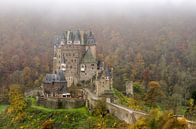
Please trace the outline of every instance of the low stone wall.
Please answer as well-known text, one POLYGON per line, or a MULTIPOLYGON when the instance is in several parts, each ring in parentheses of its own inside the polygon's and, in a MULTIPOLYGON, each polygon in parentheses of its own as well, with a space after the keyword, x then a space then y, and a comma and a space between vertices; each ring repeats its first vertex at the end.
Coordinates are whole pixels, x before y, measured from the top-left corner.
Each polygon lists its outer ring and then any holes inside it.
POLYGON ((37 100, 38 105, 43 106, 49 108, 57 109, 72 108, 78 108, 84 106, 85 106, 85 101, 83 99, 67 98, 38 98, 38 102, 37 100))
POLYGON ((107 107, 110 113, 114 114, 115 116, 121 120, 123 120, 128 123, 132 124, 137 121, 138 118, 146 116, 147 114, 142 112, 136 111, 126 107, 124 107, 121 105, 113 104, 115 103, 106 102, 107 107))
POLYGON ((196 129, 196 122, 190 121, 188 121, 188 128, 191 129, 196 129))

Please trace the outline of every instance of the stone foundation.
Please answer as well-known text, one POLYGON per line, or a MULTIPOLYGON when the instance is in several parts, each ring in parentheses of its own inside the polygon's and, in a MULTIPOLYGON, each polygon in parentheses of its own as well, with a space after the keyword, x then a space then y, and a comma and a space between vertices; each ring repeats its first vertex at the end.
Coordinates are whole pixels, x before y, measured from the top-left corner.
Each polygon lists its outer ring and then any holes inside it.
POLYGON ((48 108, 57 109, 63 109, 67 108, 65 109, 72 108, 77 108, 85 106, 85 101, 83 99, 69 98, 39 98, 37 102, 39 104, 37 105, 43 106, 48 108))

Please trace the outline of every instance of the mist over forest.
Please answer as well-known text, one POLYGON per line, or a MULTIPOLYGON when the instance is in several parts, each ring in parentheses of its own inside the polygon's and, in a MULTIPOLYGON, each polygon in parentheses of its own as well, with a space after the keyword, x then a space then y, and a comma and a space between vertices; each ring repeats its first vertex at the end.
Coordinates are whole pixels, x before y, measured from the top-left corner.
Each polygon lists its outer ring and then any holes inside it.
MULTIPOLYGON (((114 68, 114 87, 119 90, 125 93, 125 85, 127 81, 132 81, 140 84, 147 92, 149 81, 155 81, 159 82, 164 95, 157 100, 166 109, 173 107, 177 101, 179 106, 187 106, 187 101, 196 94, 196 3, 194 0, 157 0, 159 1, 152 0, 148 1, 142 0, 137 1, 119 0, 98 1, 82 0, 65 1, 57 0, 57 2, 50 0, 37 1, 39 0, 25 2, 24 0, 14 1, 9 0, 0 2, 0 83, 2 100, 7 99, 8 86, 13 83, 18 83, 22 85, 25 90, 37 87, 42 83, 43 76, 47 73, 52 71, 53 46, 52 41, 55 35, 58 35, 69 29, 91 30, 95 35, 97 46, 97 53, 98 59, 103 60, 110 66, 114 68)), ((139 101, 144 96, 136 96, 139 101)))

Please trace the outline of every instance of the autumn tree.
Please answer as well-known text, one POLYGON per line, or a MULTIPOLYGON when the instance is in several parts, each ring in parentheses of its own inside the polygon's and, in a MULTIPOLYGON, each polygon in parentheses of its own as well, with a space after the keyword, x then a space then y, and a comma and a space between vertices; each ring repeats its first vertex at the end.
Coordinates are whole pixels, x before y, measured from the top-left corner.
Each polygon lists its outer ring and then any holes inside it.
POLYGON ((11 114, 12 115, 13 113, 14 117, 15 115, 14 120, 20 121, 24 119, 23 118, 25 117, 25 110, 27 107, 27 103, 24 98, 24 96, 21 89, 21 86, 16 84, 12 84, 10 87, 9 92, 9 98, 10 106, 8 108, 7 112, 11 114))
POLYGON ((20 85, 14 84, 10 86, 9 92, 9 96, 10 108, 15 112, 23 112, 27 105, 22 92, 20 85))
POLYGON ((108 110, 107 109, 105 100, 101 100, 97 101, 97 103, 94 109, 94 115, 98 116, 98 120, 96 126, 95 124, 95 129, 106 129, 107 128, 106 123, 106 115, 108 115, 108 110))
POLYGON ((31 84, 31 80, 32 82, 31 77, 31 69, 29 67, 25 67, 23 70, 23 77, 24 83, 26 86, 30 86, 31 84))
POLYGON ((145 65, 143 56, 139 51, 136 55, 134 62, 134 64, 132 66, 132 78, 135 82, 135 80, 140 80, 138 81, 142 80, 142 76, 144 69, 144 63, 145 65))
POLYGON ((132 127, 128 128, 129 129, 188 129, 188 124, 187 120, 183 117, 178 117, 173 114, 169 112, 165 112, 161 111, 158 109, 152 109, 150 112, 150 114, 148 116, 139 118, 136 123, 134 123, 132 127))
POLYGON ((146 94, 145 98, 144 99, 148 105, 149 104, 151 106, 156 106, 156 102, 157 102, 159 97, 161 97, 163 93, 162 92, 160 88, 160 84, 156 81, 150 81, 148 85, 149 89, 147 93, 146 94))

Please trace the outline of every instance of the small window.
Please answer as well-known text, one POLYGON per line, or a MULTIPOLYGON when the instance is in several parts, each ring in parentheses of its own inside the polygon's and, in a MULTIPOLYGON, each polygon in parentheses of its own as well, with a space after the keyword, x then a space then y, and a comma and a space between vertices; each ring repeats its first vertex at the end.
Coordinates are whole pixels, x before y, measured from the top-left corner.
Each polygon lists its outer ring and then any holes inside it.
POLYGON ((94 66, 94 64, 91 64, 91 66, 94 66))

